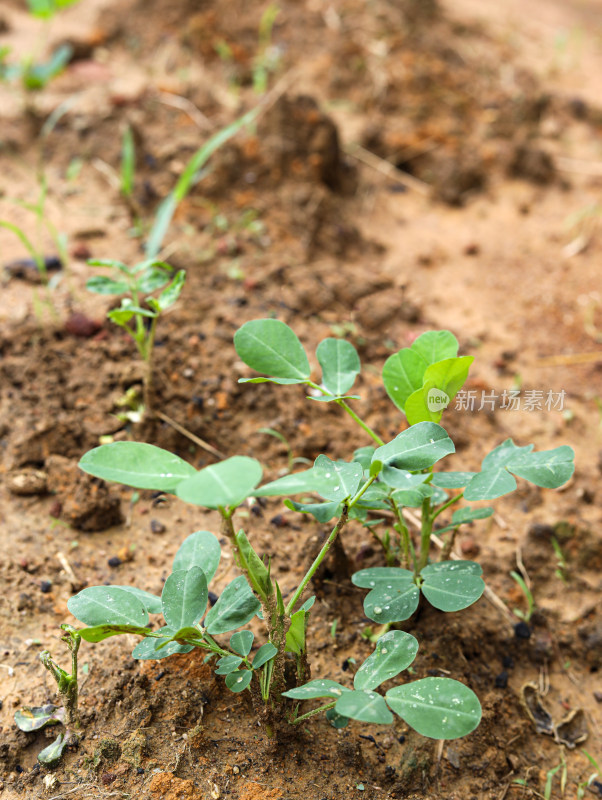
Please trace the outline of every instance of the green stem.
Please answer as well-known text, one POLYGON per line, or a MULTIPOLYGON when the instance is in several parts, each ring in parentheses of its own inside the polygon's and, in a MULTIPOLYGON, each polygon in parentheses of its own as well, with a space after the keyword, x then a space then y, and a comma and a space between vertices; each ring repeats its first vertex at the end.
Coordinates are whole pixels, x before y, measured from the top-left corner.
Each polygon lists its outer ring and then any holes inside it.
POLYGON ((430 498, 428 497, 422 501, 422 517, 421 544, 420 555, 418 565, 414 568, 416 577, 427 564, 430 547, 430 539, 434 517, 431 513, 430 498))
MULTIPOLYGON (((384 442, 372 429, 368 424, 364 422, 342 398, 333 400, 348 413, 354 420, 375 442, 379 446, 383 446, 384 442)), ((310 380, 307 380, 307 385, 320 392, 325 396, 331 396, 330 393, 321 386, 310 380)))
POLYGON ((400 535, 403 549, 403 565, 405 569, 410 569, 410 536, 408 528, 403 518, 402 512, 396 501, 391 498, 393 503, 394 512, 397 518, 397 521, 394 526, 400 535))
POLYGON ((308 570, 285 609, 286 616, 289 617, 298 601, 302 595, 307 585, 321 564, 338 535, 345 525, 348 518, 348 506, 344 505, 341 515, 331 533, 314 561, 308 570))
POLYGON ((433 513, 432 517, 433 521, 443 512, 452 505, 459 501, 464 496, 464 492, 461 493, 453 497, 444 504, 433 513))
POLYGON ((299 717, 294 720, 292 724, 297 724, 302 721, 307 719, 322 712, 330 709, 334 707, 336 703, 336 701, 325 705, 306 713, 299 717))

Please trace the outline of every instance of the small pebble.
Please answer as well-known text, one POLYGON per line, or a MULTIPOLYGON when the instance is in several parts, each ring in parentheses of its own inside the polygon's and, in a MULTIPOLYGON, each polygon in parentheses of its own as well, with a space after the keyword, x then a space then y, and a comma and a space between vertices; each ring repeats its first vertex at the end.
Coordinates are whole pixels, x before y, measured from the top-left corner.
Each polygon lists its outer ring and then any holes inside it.
POLYGON ((512 669, 514 666, 514 662, 512 657, 508 655, 507 655, 502 658, 502 665, 504 669, 512 669))
POLYGON ((495 677, 495 687, 503 689, 507 688, 508 682, 508 673, 504 670, 495 677))
POLYGON ((240 768, 236 765, 234 765, 232 769, 233 774, 237 775, 238 774, 240 773, 240 768))
POLYGON ((114 556, 108 559, 108 565, 115 568, 120 566, 122 562, 120 558, 116 556, 114 556))
POLYGON ((594 698, 598 703, 602 703, 602 691, 594 691, 593 694, 594 698))
POLYGON ((160 534, 166 532, 166 526, 160 521, 155 519, 151 519, 150 524, 150 529, 153 534, 160 534))
POLYGON ((52 584, 50 581, 44 580, 40 582, 40 591, 45 594, 50 592, 52 588, 52 584))
POLYGON ((92 320, 82 313, 74 312, 67 320, 65 324, 65 331, 71 335, 80 338, 90 338, 100 331, 103 324, 96 320, 92 320))
POLYGON ((218 595, 211 591, 209 591, 208 594, 208 599, 211 606, 214 606, 218 599, 218 595))
POLYGON ((531 636, 531 630, 528 624, 524 621, 521 621, 514 626, 515 637, 519 639, 529 639, 531 636))
POLYGON ((144 768, 140 767, 138 767, 137 770, 137 774, 142 775, 140 774, 144 774, 145 770, 144 768))

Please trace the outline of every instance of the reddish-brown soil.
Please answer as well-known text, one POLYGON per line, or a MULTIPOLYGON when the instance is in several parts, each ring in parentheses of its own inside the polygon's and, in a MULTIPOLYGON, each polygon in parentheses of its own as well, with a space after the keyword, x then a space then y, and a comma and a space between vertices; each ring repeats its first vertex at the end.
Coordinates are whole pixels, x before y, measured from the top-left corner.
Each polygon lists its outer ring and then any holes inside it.
MULTIPOLYGON (((261 118, 214 154, 206 175, 179 207, 164 243, 164 258, 188 274, 179 304, 160 322, 156 348, 157 408, 227 456, 243 454, 259 458, 269 479, 287 469, 287 448, 259 428, 273 427, 287 438, 294 457, 345 457, 368 441, 339 410, 309 402, 300 388, 237 384, 250 371, 235 356, 232 335, 244 321, 271 315, 291 324, 311 354, 324 336, 344 335, 358 348, 364 367, 355 408, 385 438, 393 438, 406 424, 386 397, 379 376, 385 358, 428 328, 449 328, 475 360, 467 387, 478 398, 473 412, 450 408, 442 421, 456 443, 455 469, 476 469, 484 454, 509 436, 542 449, 568 443, 576 450, 576 475, 561 491, 526 488, 496 502, 496 515, 459 536, 458 552, 481 561, 488 585, 510 610, 526 604, 509 572, 523 564, 537 605, 530 639, 516 638, 511 614, 485 600, 451 616, 426 608, 405 626, 421 643, 414 674, 448 674, 472 686, 483 704, 483 722, 471 736, 442 745, 417 736, 399 720, 392 728, 354 724, 340 732, 314 717, 276 746, 258 725, 247 693, 232 695, 195 653, 155 662, 134 662, 128 636, 81 648, 83 738, 52 771, 37 765, 36 755, 55 733, 20 733, 12 720, 18 707, 53 702, 56 689, 37 656, 48 648, 59 663, 68 662, 58 625, 73 621, 66 600, 83 585, 132 584, 159 594, 180 542, 195 529, 219 530, 218 516, 169 498, 160 505, 145 491, 134 504, 131 489, 98 485, 78 473, 76 460, 104 436, 150 441, 203 466, 215 458, 167 424, 126 425, 115 418, 118 400, 143 377, 133 344, 103 317, 109 303, 85 291, 89 258, 142 259, 133 213, 148 232, 159 200, 170 191, 192 153, 212 134, 261 101, 251 86, 259 52, 258 28, 267 3, 151 0, 81 0, 44 29, 14 0, 0 8, 0 43, 21 54, 71 41, 78 57, 47 89, 30 98, 0 83, 0 219, 20 226, 48 257, 56 254, 56 238, 25 204, 38 202, 40 168, 49 184, 43 218, 67 240, 68 261, 50 291, 13 262, 29 255, 11 230, 0 228, 0 267, 4 268, 0 312, 0 797, 280 800, 358 797, 466 800, 526 797, 573 798, 595 770, 582 750, 602 764, 602 489, 602 300, 600 219, 602 182, 601 7, 597 0, 486 4, 473 2, 284 0, 270 42, 279 55, 261 118), (587 740, 570 750, 537 732, 519 699, 527 681, 540 685, 555 722, 579 707, 585 712, 587 740), (565 392, 564 409, 479 410, 482 396, 516 387, 526 392, 565 392), (121 139, 126 124, 133 128, 138 153, 133 204, 122 201, 118 189, 121 139), (43 120, 60 107, 54 126, 43 136, 43 120), (561 567, 551 537, 557 537, 565 562, 561 567), (547 774, 560 764, 548 789, 547 774)), ((348 659, 368 656, 361 592, 332 563, 317 585, 309 648, 313 674, 349 682, 348 659)), ((244 507, 236 515, 258 551, 269 556, 284 591, 293 589, 325 529, 270 500, 257 516, 244 507)), ((342 537, 350 569, 383 563, 367 532, 354 523, 342 537)), ((226 552, 215 581, 218 591, 236 574, 226 552)), ((584 796, 602 796, 602 783, 593 782, 584 796)))

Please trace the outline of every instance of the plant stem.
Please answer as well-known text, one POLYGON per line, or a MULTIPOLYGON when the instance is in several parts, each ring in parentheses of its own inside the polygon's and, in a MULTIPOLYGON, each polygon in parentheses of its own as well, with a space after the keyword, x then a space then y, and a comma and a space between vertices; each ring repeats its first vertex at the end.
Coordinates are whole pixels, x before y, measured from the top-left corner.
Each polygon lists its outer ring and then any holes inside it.
POLYGON ((465 492, 461 492, 461 493, 453 497, 445 503, 433 513, 432 517, 433 521, 443 512, 452 505, 459 501, 463 496, 465 492))
POLYGON ((348 518, 348 506, 344 505, 340 517, 328 538, 314 561, 307 572, 285 609, 285 615, 290 616, 294 608, 309 582, 317 570, 327 554, 330 548, 345 525, 348 518))
POLYGON ((418 564, 415 568, 415 575, 417 576, 423 568, 427 565, 430 547, 430 539, 434 517, 431 513, 430 497, 426 497, 422 503, 422 518, 421 541, 420 555, 418 564))
MULTIPOLYGON (((354 420, 375 442, 379 446, 384 445, 384 441, 376 434, 368 424, 364 422, 342 398, 333 400, 348 413, 354 420)), ((320 392, 325 396, 330 396, 329 392, 319 385, 308 379, 307 385, 320 392)))
POLYGON ((330 709, 334 707, 337 701, 335 701, 328 704, 321 706, 318 708, 306 713, 299 717, 294 720, 292 724, 297 724, 302 721, 307 719, 322 712, 330 709))
POLYGON ((403 549, 403 564, 404 568, 409 569, 410 567, 410 536, 408 528, 404 520, 400 509, 396 501, 392 499, 394 511, 398 521, 396 522, 394 526, 401 538, 403 549))

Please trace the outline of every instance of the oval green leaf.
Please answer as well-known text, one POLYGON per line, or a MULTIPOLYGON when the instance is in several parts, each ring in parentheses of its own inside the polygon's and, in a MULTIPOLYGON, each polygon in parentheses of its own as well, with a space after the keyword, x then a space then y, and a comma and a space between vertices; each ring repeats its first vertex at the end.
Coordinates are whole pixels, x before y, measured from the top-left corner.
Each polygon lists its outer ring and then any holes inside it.
POLYGON ((208 594, 207 582, 205 574, 201 568, 196 565, 187 570, 178 570, 172 573, 167 579, 164 586, 161 599, 164 618, 168 626, 176 631, 182 628, 195 626, 204 615, 207 606, 208 594))
POLYGON ((221 556, 221 548, 217 537, 209 531, 202 530, 194 533, 186 538, 178 550, 174 558, 172 572, 182 569, 186 569, 193 566, 198 566, 204 571, 208 585, 217 570, 221 556))
POLYGON ((420 592, 414 581, 412 572, 401 568, 387 567, 377 567, 359 571, 352 576, 352 582, 357 586, 371 589, 364 601, 364 611, 367 617, 379 623, 396 622, 408 619, 414 612, 418 606, 420 592))
POLYGON ((469 501, 488 500, 495 499, 511 492, 517 488, 517 484, 515 479, 504 467, 488 469, 476 474, 470 481, 466 487, 464 494, 465 499, 469 501))
POLYGON ((351 389, 361 368, 360 359, 353 345, 344 339, 327 338, 318 345, 316 355, 322 369, 322 382, 327 391, 336 396, 342 396, 351 389))
POLYGON ((461 570, 455 567, 456 562, 443 562, 439 570, 426 573, 422 570, 423 582, 421 588, 423 593, 427 599, 435 608, 447 612, 453 612, 461 610, 471 605, 480 598, 485 588, 485 584, 481 576, 467 569, 461 570))
POLYGON ((307 356, 301 343, 291 328, 281 321, 273 319, 262 319, 247 322, 234 334, 234 346, 239 357, 249 366, 259 372, 276 378, 308 379, 310 375, 310 368, 307 356))
POLYGON ((244 660, 241 657, 230 655, 219 659, 216 666, 215 673, 219 675, 227 675, 237 670, 244 660))
POLYGON ((516 475, 525 479, 538 486, 545 488, 558 488, 568 481, 574 471, 574 450, 566 444, 551 450, 535 453, 526 453, 511 459, 506 466, 509 471, 516 475))
POLYGON ((336 702, 335 709, 340 715, 366 723, 379 724, 391 724, 393 721, 393 716, 387 707, 385 700, 380 694, 370 691, 347 691, 336 702))
POLYGON ((224 589, 215 605, 208 612, 204 623, 207 630, 211 635, 227 633, 241 627, 250 621, 261 607, 259 600, 255 597, 244 576, 238 576, 224 589))
POLYGON ((254 670, 258 669, 273 658, 278 652, 276 647, 272 643, 268 642, 259 648, 255 655, 252 663, 252 667, 254 670))
POLYGON ((317 679, 309 682, 299 687, 283 692, 283 696, 299 700, 306 700, 324 698, 340 698, 344 693, 353 691, 337 682, 327 679, 317 679))
POLYGON ((374 652, 363 662, 354 678, 354 687, 358 690, 371 690, 376 688, 386 681, 395 677, 413 662, 418 650, 418 641, 411 635, 402 631, 389 631, 378 639, 374 652))
POLYGON ((456 451, 454 445, 444 428, 435 423, 431 422, 422 422, 412 426, 398 435, 394 440, 376 449, 371 460, 379 460, 386 464, 402 469, 413 471, 428 468, 445 456, 456 451))
POLYGON ((92 586, 84 589, 69 599, 67 606, 69 610, 78 620, 91 627, 108 624, 113 625, 132 625, 138 627, 147 627, 149 620, 148 612, 140 600, 133 594, 121 588, 112 586, 92 586))
POLYGON ((251 670, 238 670, 227 675, 225 681, 226 685, 232 692, 237 693, 241 692, 249 686, 253 674, 251 670))
POLYGON ((459 682, 451 679, 430 677, 404 685, 395 687, 387 692, 386 700, 391 709, 416 731, 426 737, 437 739, 454 739, 467 735, 477 727, 481 718, 481 707, 478 699, 472 690, 459 682))
POLYGON ((96 643, 116 635, 125 634, 136 634, 144 636, 151 632, 151 628, 128 625, 106 625, 102 625, 80 629, 77 631, 81 638, 90 643, 96 643))
POLYGON ((86 453, 79 462, 79 466, 83 471, 100 478, 138 488, 155 490, 173 493, 177 485, 183 480, 196 474, 196 469, 174 454, 150 444, 131 442, 115 442, 110 444, 100 446, 86 453))
POLYGON ((132 653, 132 657, 138 660, 159 660, 175 654, 184 654, 193 650, 193 645, 184 645, 180 644, 176 641, 165 641, 170 639, 176 631, 172 630, 168 626, 164 626, 155 632, 162 634, 164 638, 147 637, 137 644, 132 653))
POLYGON ((250 653, 254 639, 254 635, 252 631, 239 631, 233 634, 230 638, 230 648, 245 658, 250 653))
POLYGON ((119 585, 115 588, 120 588, 131 593, 139 599, 145 607, 149 614, 158 614, 162 613, 162 607, 161 598, 149 592, 140 589, 136 587, 124 586, 119 585))
POLYGON ((234 456, 216 464, 206 467, 178 484, 175 493, 181 500, 212 509, 222 507, 237 506, 253 493, 254 489, 261 479, 262 471, 260 463, 255 459, 244 456, 234 456))
POLYGON ((363 476, 363 469, 358 462, 333 461, 325 455, 319 455, 315 461, 313 471, 318 483, 317 491, 324 499, 332 501, 340 501, 352 496, 356 493, 363 476))
POLYGON ((19 729, 26 732, 30 732, 41 729, 46 726, 58 724, 64 721, 64 708, 58 707, 53 704, 49 704, 39 707, 35 707, 25 706, 15 712, 14 717, 14 721, 19 729))
POLYGON ((68 741, 65 737, 65 734, 61 733, 54 741, 40 752, 37 757, 39 762, 49 766, 56 764, 60 759, 68 741))

